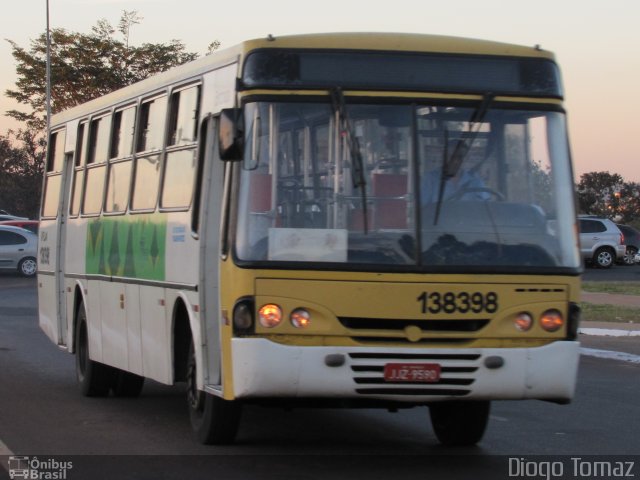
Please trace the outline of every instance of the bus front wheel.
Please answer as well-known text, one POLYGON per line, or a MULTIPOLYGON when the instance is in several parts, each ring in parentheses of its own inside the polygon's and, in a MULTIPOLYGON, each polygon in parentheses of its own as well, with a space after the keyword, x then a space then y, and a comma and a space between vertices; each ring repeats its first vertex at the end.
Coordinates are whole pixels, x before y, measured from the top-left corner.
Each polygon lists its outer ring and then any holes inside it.
POLYGON ((452 401, 450 402, 435 403, 429 406, 431 420, 434 432, 440 443, 446 446, 465 446, 474 445, 482 439, 487 426, 490 410, 490 401, 452 401))
POLYGON ((194 347, 192 342, 189 349, 189 355, 187 367, 187 399, 192 429, 198 441, 203 444, 212 445, 228 444, 233 443, 238 429, 241 413, 241 405, 236 401, 228 401, 197 389, 197 373, 194 347))
POLYGON ((76 376, 82 395, 92 397, 107 396, 113 383, 114 369, 106 365, 94 361, 90 359, 89 352, 88 333, 85 308, 82 304, 79 307, 77 317, 77 324, 75 334, 76 360, 76 376))

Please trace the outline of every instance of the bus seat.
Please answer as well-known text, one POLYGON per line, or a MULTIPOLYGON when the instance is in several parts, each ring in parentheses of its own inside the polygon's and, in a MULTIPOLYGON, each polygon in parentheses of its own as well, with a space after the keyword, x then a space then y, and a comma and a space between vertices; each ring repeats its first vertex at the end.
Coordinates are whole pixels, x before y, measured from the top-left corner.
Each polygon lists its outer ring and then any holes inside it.
POLYGON ((253 213, 263 213, 270 212, 272 209, 271 201, 272 181, 272 175, 267 173, 255 173, 251 175, 251 182, 249 202, 249 211, 253 213))
POLYGON ((401 174, 374 173, 372 177, 372 194, 375 199, 374 206, 374 228, 379 229, 403 229, 407 228, 407 200, 404 198, 396 198, 406 196, 407 192, 407 175, 401 174))

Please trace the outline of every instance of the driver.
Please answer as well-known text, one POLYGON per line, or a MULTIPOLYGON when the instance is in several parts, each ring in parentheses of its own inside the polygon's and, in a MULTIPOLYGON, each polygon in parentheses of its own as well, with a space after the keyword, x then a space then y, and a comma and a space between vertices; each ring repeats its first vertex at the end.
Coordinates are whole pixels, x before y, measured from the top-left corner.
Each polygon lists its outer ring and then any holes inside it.
MULTIPOLYGON (((457 200, 462 200, 466 201, 473 200, 488 200, 491 196, 486 190, 486 185, 479 175, 471 170, 460 168, 454 177, 445 177, 443 186, 442 201, 457 200)), ((421 195, 423 204, 438 202, 441 182, 441 169, 433 169, 423 177, 421 195)))

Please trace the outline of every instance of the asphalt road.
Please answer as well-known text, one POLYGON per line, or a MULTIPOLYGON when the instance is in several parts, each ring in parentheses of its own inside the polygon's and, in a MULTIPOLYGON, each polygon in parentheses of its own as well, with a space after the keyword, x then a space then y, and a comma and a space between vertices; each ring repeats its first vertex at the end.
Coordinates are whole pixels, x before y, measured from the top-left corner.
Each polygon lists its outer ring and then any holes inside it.
POLYGON ((640 265, 630 266, 615 265, 608 269, 602 269, 590 267, 585 268, 582 278, 585 281, 605 281, 609 282, 616 281, 640 281, 640 265))
MULTIPOLYGON (((140 398, 85 398, 80 395, 74 380, 74 357, 58 350, 38 328, 35 281, 2 275, 0 279, 0 465, 6 468, 7 460, 1 453, 72 462, 73 468, 66 472, 67 479, 155 478, 272 479, 473 478, 526 478, 510 474, 512 458, 538 462, 548 457, 565 465, 565 473, 571 473, 571 456, 588 460, 590 455, 606 455, 598 458, 615 460, 614 455, 634 455, 636 479, 640 474, 640 364, 582 356, 576 400, 565 406, 536 401, 494 402, 489 428, 482 442, 474 448, 445 449, 438 444, 431 429, 426 408, 415 408, 394 413, 378 410, 299 409, 291 411, 246 406, 236 445, 217 447, 201 446, 191 438, 182 386, 169 387, 148 381, 140 398)), ((606 339, 606 348, 616 349, 616 339, 606 339)), ((600 348, 597 339, 590 339, 591 347, 600 348)), ((9 475, 0 467, 0 479, 9 475)))

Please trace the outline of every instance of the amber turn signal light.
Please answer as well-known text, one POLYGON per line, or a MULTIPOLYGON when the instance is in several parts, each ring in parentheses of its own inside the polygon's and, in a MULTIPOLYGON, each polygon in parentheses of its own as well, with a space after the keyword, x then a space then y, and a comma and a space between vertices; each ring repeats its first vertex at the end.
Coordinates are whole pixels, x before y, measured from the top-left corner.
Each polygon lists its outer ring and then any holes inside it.
POLYGON ((282 312, 281 308, 277 305, 273 304, 267 304, 260 307, 258 313, 259 321, 261 325, 267 328, 271 328, 275 327, 281 323, 282 319, 282 312))
POLYGON ((554 332, 562 328, 564 324, 564 320, 562 314, 559 310, 555 309, 550 309, 543 313, 540 319, 540 324, 543 329, 548 332, 554 332))

